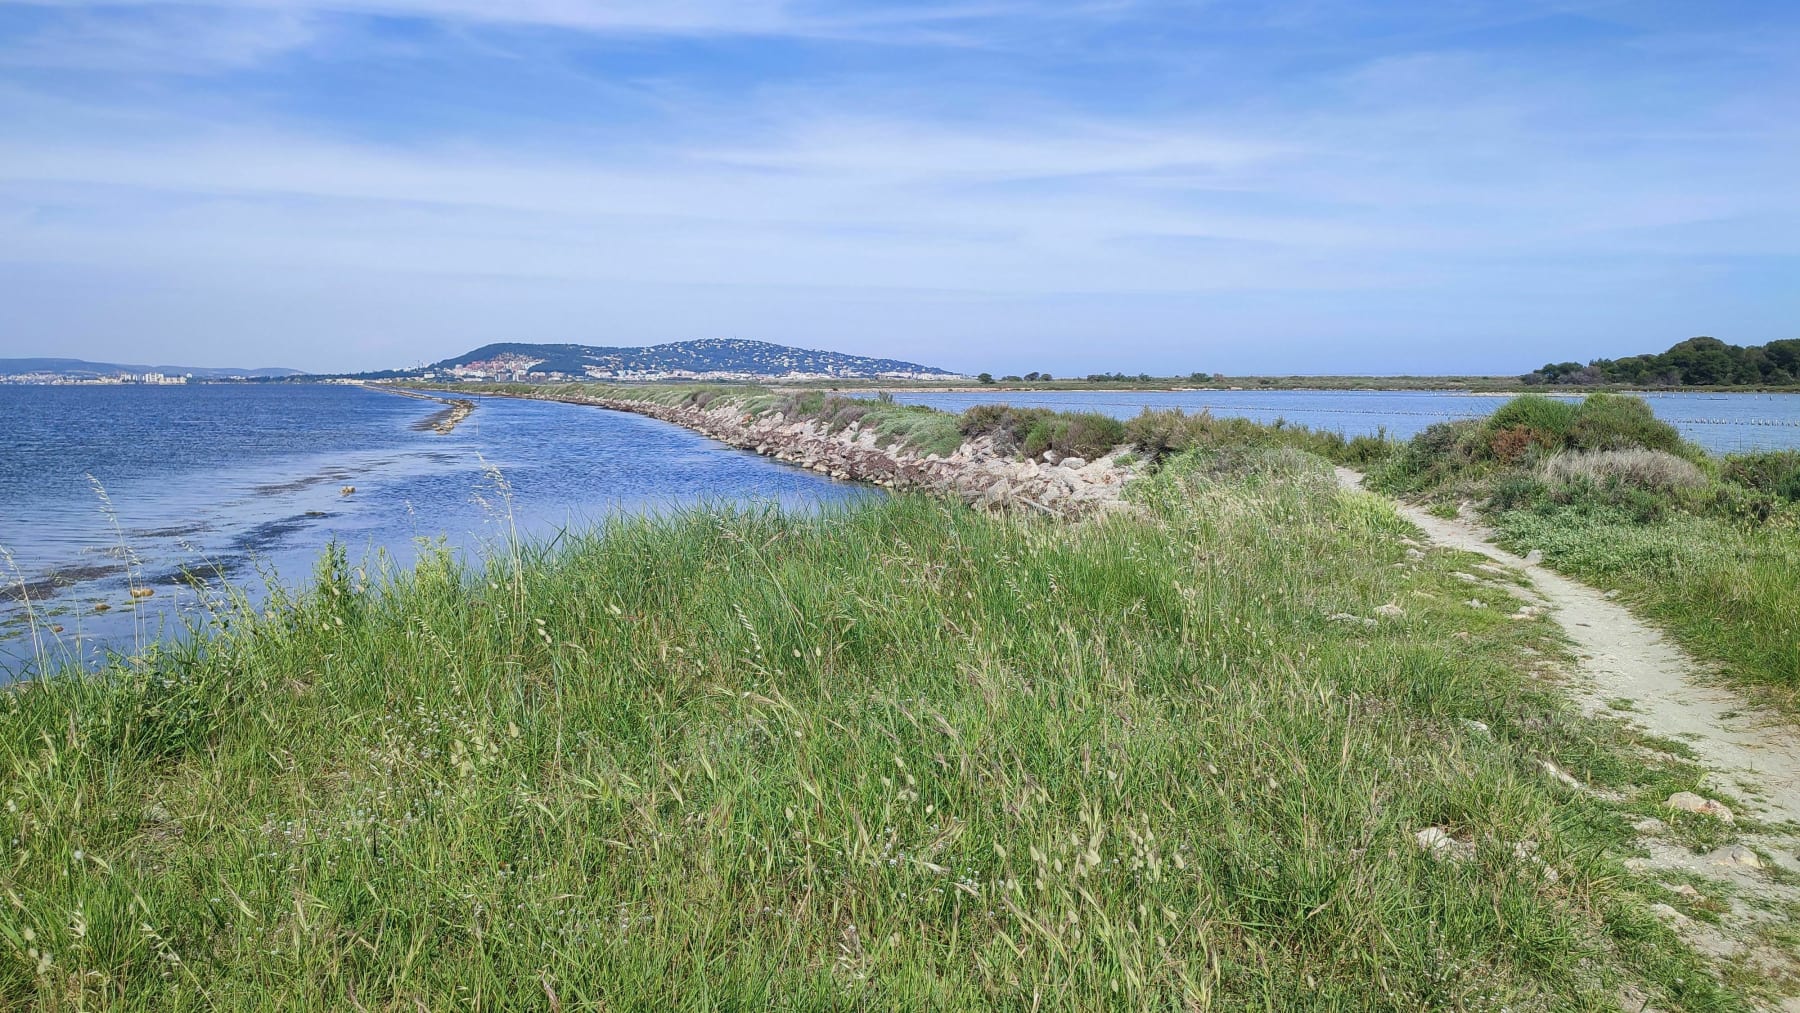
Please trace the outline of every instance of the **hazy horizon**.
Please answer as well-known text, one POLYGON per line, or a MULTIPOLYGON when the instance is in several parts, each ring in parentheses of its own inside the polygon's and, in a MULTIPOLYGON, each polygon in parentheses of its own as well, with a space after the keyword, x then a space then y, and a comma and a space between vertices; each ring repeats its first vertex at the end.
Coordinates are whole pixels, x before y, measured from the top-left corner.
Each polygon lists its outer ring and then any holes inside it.
POLYGON ((1515 374, 1545 362, 1653 352, 1702 333, 1744 346, 1799 336, 1800 128, 1790 113, 1800 89, 1800 7, 1770 3, 1456 2, 1247 4, 1108 0, 899 3, 774 0, 245 0, 233 3, 23 1, 0 7, 0 213, 0 355, 334 372, 406 367, 500 341, 632 346, 723 336, 919 362, 970 373, 1515 374))

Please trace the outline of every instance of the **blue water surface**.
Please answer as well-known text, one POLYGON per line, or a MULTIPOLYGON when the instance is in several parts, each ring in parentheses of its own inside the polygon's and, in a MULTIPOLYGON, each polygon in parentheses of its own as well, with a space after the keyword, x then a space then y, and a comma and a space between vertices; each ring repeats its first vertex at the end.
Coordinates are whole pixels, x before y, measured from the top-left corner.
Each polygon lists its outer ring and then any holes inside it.
MULTIPOLYGON (((1278 419, 1351 436, 1384 432, 1395 438, 1409 438, 1435 422, 1486 416, 1511 396, 1431 391, 1195 390, 1164 392, 1138 391, 986 391, 895 394, 895 400, 958 412, 976 404, 997 403, 1071 411, 1094 411, 1125 419, 1148 409, 1178 408, 1271 423, 1278 419)), ((1800 447, 1800 394, 1716 393, 1654 393, 1642 395, 1657 416, 1675 424, 1685 438, 1715 452, 1800 447)))
POLYGON ((109 650, 131 651, 205 616, 204 599, 224 581, 260 596, 271 578, 291 587, 308 579, 324 546, 335 538, 358 563, 384 553, 404 566, 426 541, 440 539, 464 553, 511 536, 547 537, 563 527, 588 525, 616 512, 658 512, 711 501, 808 509, 874 495, 870 490, 734 449, 665 422, 591 407, 484 397, 475 413, 449 436, 420 428, 442 405, 355 387, 307 384, 185 386, 0 386, 0 682, 72 653, 89 661, 109 650), (184 574, 212 576, 211 590, 194 587, 184 574), (134 605, 133 585, 156 592, 134 605))

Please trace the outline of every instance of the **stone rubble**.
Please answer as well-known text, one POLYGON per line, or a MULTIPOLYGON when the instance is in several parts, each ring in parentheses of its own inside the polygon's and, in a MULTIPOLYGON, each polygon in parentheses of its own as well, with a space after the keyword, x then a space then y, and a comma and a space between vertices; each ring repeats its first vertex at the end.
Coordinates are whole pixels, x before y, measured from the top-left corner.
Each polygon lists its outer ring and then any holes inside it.
POLYGON ((967 440, 950 456, 922 455, 896 445, 878 446, 877 433, 854 423, 836 434, 814 419, 787 420, 779 411, 756 415, 730 404, 713 407, 675 407, 645 401, 577 396, 557 398, 662 419, 739 448, 747 449, 842 480, 855 480, 893 489, 915 489, 947 495, 986 509, 1025 509, 1065 517, 1077 517, 1120 507, 1125 483, 1139 472, 1117 460, 1124 447, 1092 461, 1073 456, 1055 461, 1024 460, 997 450, 989 437, 967 440))

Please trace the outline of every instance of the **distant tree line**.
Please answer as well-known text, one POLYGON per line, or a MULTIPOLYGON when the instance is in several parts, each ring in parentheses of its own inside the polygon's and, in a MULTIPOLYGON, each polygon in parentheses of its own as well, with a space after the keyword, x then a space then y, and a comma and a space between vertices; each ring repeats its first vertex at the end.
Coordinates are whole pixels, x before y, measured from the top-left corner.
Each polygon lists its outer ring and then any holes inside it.
POLYGON ((1521 377, 1526 384, 1591 385, 1614 383, 1647 386, 1734 386, 1795 384, 1800 376, 1800 339, 1774 341, 1762 346, 1736 346, 1712 337, 1703 336, 1688 339, 1659 354, 1648 354, 1616 359, 1596 359, 1584 365, 1576 362, 1551 363, 1521 377))

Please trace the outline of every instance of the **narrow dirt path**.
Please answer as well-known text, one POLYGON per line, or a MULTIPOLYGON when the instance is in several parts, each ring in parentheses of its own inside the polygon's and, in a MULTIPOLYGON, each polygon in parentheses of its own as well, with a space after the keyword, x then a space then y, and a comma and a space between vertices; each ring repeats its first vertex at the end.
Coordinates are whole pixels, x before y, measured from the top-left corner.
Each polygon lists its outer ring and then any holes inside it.
MULTIPOLYGON (((1764 820, 1800 822, 1800 734, 1773 715, 1759 715, 1756 707, 1726 688, 1704 684, 1698 666, 1665 636, 1598 591, 1500 548, 1477 526, 1465 520, 1446 520, 1404 503, 1397 503, 1398 510, 1437 544, 1482 555, 1526 574, 1552 618, 1564 628, 1581 658, 1581 673, 1591 684, 1591 698, 1584 701, 1592 711, 1606 710, 1606 701, 1623 698, 1633 702, 1628 716, 1654 734, 1688 743, 1702 762, 1737 796, 1755 801, 1764 820)), ((1350 469, 1338 468, 1339 483, 1345 488, 1362 489, 1362 475, 1350 469)))
MULTIPOLYGON (((1800 730, 1778 716, 1766 713, 1725 687, 1708 684, 1702 669, 1676 645, 1605 594, 1499 547, 1482 527, 1467 520, 1441 518, 1399 501, 1397 510, 1438 546, 1479 554, 1523 574, 1532 586, 1521 591, 1560 625, 1574 645, 1584 686, 1580 701, 1588 713, 1627 718, 1653 734, 1685 743, 1707 773, 1708 786, 1728 792, 1741 805, 1738 818, 1749 816, 1766 824, 1740 838, 1755 849, 1735 845, 1700 855, 1675 842, 1662 820, 1643 820, 1634 825, 1648 857, 1627 859, 1628 868, 1660 878, 1697 877, 1707 887, 1695 898, 1707 898, 1728 908, 1714 924, 1691 918, 1663 903, 1652 909, 1694 949, 1772 983, 1785 997, 1768 996, 1763 1008, 1800 1013, 1800 958, 1784 928, 1800 915, 1800 730), (1630 700, 1629 711, 1616 711, 1608 702, 1630 700)), ((1337 468, 1340 487, 1361 491, 1364 476, 1350 469, 1337 468)), ((1647 1003, 1624 1002, 1628 1008, 1649 1009, 1647 1003)))

